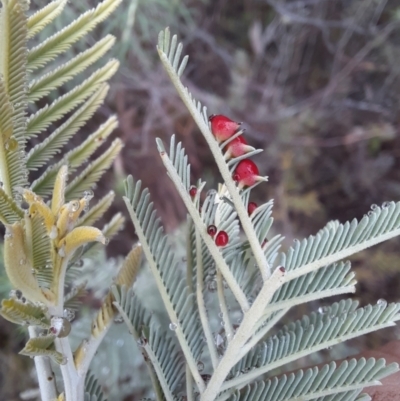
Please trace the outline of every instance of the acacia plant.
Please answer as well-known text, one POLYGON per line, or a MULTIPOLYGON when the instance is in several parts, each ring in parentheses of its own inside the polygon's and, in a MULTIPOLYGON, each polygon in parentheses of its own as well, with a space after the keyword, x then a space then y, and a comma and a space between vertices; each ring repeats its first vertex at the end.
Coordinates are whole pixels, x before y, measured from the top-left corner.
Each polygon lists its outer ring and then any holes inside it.
POLYGON ((221 115, 208 117, 206 108, 194 99, 179 79, 187 63, 187 55, 181 59, 182 47, 167 29, 160 34, 157 48, 163 65, 207 142, 222 176, 223 185, 204 194, 205 182, 190 183, 190 166, 183 147, 172 137, 168 151, 159 139, 157 145, 168 175, 174 184, 188 211, 185 270, 176 258, 150 200, 150 193, 131 177, 126 180, 124 199, 140 242, 128 255, 92 323, 90 338, 73 351, 69 339, 77 298, 84 288, 75 288, 69 272, 95 242, 105 243, 122 225, 123 219, 119 214, 102 230, 92 226, 110 205, 114 194, 109 194, 90 208, 91 189, 122 148, 118 138, 97 158, 78 171, 116 126, 116 117, 111 117, 77 147, 65 153, 62 148, 96 111, 107 93, 107 82, 118 66, 114 59, 96 70, 80 84, 46 106, 38 102, 98 60, 113 45, 114 39, 110 34, 66 63, 52 68, 49 64, 102 21, 117 7, 119 0, 106 0, 39 45, 28 50, 27 41, 50 23, 65 7, 67 0, 56 0, 28 18, 28 0, 2 0, 0 20, 0 161, 1 165, 0 218, 5 227, 4 254, 6 273, 15 290, 2 302, 0 314, 12 322, 28 327, 29 338, 21 353, 34 357, 42 401, 104 400, 101 386, 89 371, 90 362, 115 318, 123 319, 141 351, 148 368, 156 400, 246 401, 269 400, 368 400, 361 388, 378 384, 380 379, 397 370, 397 364, 386 365, 383 359, 352 359, 274 377, 270 372, 310 354, 363 334, 393 325, 399 318, 400 305, 380 302, 359 309, 357 301, 345 299, 277 329, 280 321, 293 306, 335 295, 355 292, 355 279, 349 262, 342 260, 354 253, 400 234, 400 203, 389 202, 372 210, 360 220, 345 223, 331 222, 314 236, 296 242, 286 252, 280 249, 281 235, 271 235, 273 201, 258 205, 251 201, 251 190, 265 180, 249 157, 261 152, 246 144, 239 124, 221 115), (146 306, 146 299, 136 294, 134 283, 142 251, 156 283, 170 323, 164 329, 146 306), (29 172, 45 167, 43 174, 32 183, 29 172), (42 141, 28 150, 28 140, 40 135, 42 141), (56 386, 54 372, 61 371, 62 389, 56 386), (49 165, 48 160, 61 151, 62 159, 49 165), (62 124, 53 130, 53 124, 60 120, 62 124), (38 78, 31 80, 27 76, 34 73, 38 78))

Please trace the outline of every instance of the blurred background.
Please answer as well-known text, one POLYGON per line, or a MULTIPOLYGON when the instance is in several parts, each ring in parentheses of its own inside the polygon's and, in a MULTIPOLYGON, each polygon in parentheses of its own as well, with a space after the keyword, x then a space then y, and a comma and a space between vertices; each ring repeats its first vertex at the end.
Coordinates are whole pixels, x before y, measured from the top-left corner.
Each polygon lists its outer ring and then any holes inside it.
MULTIPOLYGON (((195 97, 208 107, 209 114, 223 114, 245 124, 247 140, 252 146, 266 150, 255 158, 261 173, 269 176, 269 183, 259 186, 253 191, 252 200, 260 203, 274 198, 275 231, 286 236, 284 246, 290 245, 294 239, 313 234, 331 220, 343 221, 361 217, 370 210, 371 205, 400 199, 400 6, 398 0, 185 0, 125 0, 114 15, 87 39, 78 43, 66 58, 81 51, 108 32, 118 36, 112 55, 122 62, 118 74, 114 77, 107 102, 81 134, 86 137, 111 114, 117 113, 120 125, 114 135, 123 138, 126 146, 114 166, 99 184, 94 194, 99 198, 113 188, 117 193, 116 202, 99 227, 118 211, 126 212, 122 199, 124 178, 130 173, 149 188, 167 231, 175 234, 186 220, 185 211, 161 164, 154 139, 159 136, 166 142, 174 132, 186 148, 192 167, 193 181, 202 176, 210 188, 216 187, 220 177, 206 144, 159 62, 155 47, 159 30, 167 26, 182 40, 189 62, 183 80, 195 97)), ((400 298, 400 240, 393 240, 356 255, 352 260, 359 283, 355 296, 363 305, 383 298, 390 302, 400 298)), ((30 360, 15 354, 22 348, 24 333, 15 336, 15 327, 1 319, 0 328, 0 400, 21 400, 21 388, 6 384, 19 380, 24 371, 23 388, 35 387, 31 373, 25 367, 30 360)), ((81 13, 97 4, 95 0, 70 2, 56 25, 44 32, 38 41, 66 25, 81 13)), ((133 227, 128 221, 124 230, 107 248, 107 257, 115 259, 128 253, 135 239, 133 227)), ((396 328, 358 340, 354 347, 374 347, 400 335, 396 328)), ((138 400, 143 394, 119 396, 110 399, 138 400)), ((44 0, 32 0, 32 8, 37 9, 48 3, 44 0)), ((3 279, 0 289, 6 295, 9 290, 3 279)), ((73 138, 76 146, 82 138, 73 138)))

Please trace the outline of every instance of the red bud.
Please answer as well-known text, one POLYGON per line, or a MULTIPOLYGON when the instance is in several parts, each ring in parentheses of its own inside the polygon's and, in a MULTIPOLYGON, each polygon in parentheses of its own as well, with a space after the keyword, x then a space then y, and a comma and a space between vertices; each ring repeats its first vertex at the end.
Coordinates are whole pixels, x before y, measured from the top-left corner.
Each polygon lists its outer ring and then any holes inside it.
POLYGON ((259 172, 257 165, 253 161, 249 159, 244 159, 238 163, 233 175, 233 179, 238 182, 240 187, 248 186, 252 186, 260 179, 259 172))
POLYGON ((211 123, 211 130, 213 134, 216 138, 218 142, 222 142, 226 140, 236 133, 240 127, 240 123, 234 121, 225 116, 221 115, 212 115, 208 118, 211 123))
POLYGON ((229 239, 228 234, 224 231, 220 231, 217 235, 215 241, 216 245, 220 247, 223 247, 227 245, 229 241, 229 239))

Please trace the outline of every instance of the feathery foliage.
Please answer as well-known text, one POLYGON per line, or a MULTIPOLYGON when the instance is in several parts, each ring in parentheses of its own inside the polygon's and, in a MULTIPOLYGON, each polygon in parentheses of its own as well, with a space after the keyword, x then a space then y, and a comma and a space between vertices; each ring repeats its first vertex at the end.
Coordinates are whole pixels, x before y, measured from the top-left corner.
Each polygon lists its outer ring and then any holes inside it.
POLYGON ((182 266, 150 200, 150 193, 131 177, 126 179, 124 200, 140 242, 124 259, 116 276, 108 286, 99 309, 93 318, 89 337, 73 351, 69 339, 71 323, 85 289, 85 284, 74 285, 78 261, 99 243, 104 244, 123 226, 124 218, 118 213, 101 230, 92 226, 108 209, 115 197, 112 191, 91 208, 92 189, 122 150, 122 142, 116 138, 95 160, 90 160, 118 124, 112 115, 97 130, 68 152, 64 149, 101 105, 108 91, 107 81, 114 75, 119 63, 114 59, 96 66, 116 40, 110 34, 61 65, 51 64, 110 15, 121 0, 105 0, 32 49, 28 48, 27 41, 53 22, 68 3, 64 0, 55 0, 28 18, 28 0, 1 0, 0 23, 0 219, 6 228, 4 250, 5 270, 15 290, 10 298, 2 301, 0 315, 14 323, 28 326, 30 338, 20 353, 34 357, 42 400, 89 401, 105 400, 101 387, 89 370, 91 361, 114 321, 124 321, 143 355, 157 401, 183 398, 201 401, 266 400, 287 401, 299 399, 336 400, 367 400, 361 388, 378 384, 380 379, 398 370, 398 364, 386 365, 384 360, 356 359, 298 371, 276 378, 271 371, 315 352, 369 332, 394 325, 399 318, 400 304, 388 304, 383 300, 359 309, 356 301, 343 300, 286 325, 278 331, 275 327, 290 308, 314 300, 355 291, 355 280, 347 256, 400 234, 400 203, 391 202, 375 208, 359 222, 329 224, 315 235, 298 242, 286 252, 281 251, 282 236, 271 236, 273 204, 272 199, 249 211, 252 188, 268 179, 253 171, 250 182, 242 182, 237 168, 262 150, 248 147, 241 154, 231 157, 225 148, 243 133, 237 123, 227 140, 221 142, 205 107, 195 99, 180 80, 189 59, 182 55, 183 47, 167 29, 160 34, 157 48, 162 64, 209 146, 224 182, 218 189, 202 194, 206 184, 203 180, 192 186, 189 160, 181 144, 172 136, 168 150, 159 138, 156 144, 162 161, 188 212, 186 267, 182 266), (153 276, 168 320, 168 330, 148 309, 134 284, 140 268, 142 252, 153 276), (47 378, 51 369, 49 357, 59 366, 64 387, 61 394, 47 378), (67 91, 64 84, 73 81, 91 65, 93 72, 67 91), (44 170, 40 177, 29 184, 29 171, 44 170), (61 95, 43 107, 43 100, 57 91, 61 95), (28 150, 26 141, 37 136, 41 141, 28 150), (28 115, 28 102, 36 112, 28 115), (59 154, 62 160, 52 163, 52 158, 59 154))
MULTIPOLYGON (((126 181, 126 203, 138 236, 172 323, 171 330, 175 331, 177 327, 187 330, 184 324, 174 324, 182 306, 173 299, 182 294, 189 301, 188 293, 196 296, 196 303, 189 313, 198 312, 205 340, 203 356, 210 370, 206 381, 200 382, 197 378, 199 363, 194 372, 190 354, 178 330, 177 339, 181 346, 187 363, 186 396, 193 400, 194 391, 199 391, 199 400, 290 400, 298 399, 368 399, 361 394, 362 387, 376 384, 380 378, 399 369, 395 363, 386 367, 383 360, 353 360, 343 362, 338 368, 334 362, 320 369, 314 368, 261 382, 252 383, 271 370, 348 339, 395 324, 399 317, 400 304, 387 305, 383 300, 373 307, 357 308, 357 302, 342 301, 290 324, 274 334, 269 333, 291 307, 313 300, 334 295, 354 292, 356 282, 349 262, 342 260, 356 252, 398 235, 400 205, 393 202, 373 211, 358 223, 330 224, 316 235, 302 241, 284 253, 279 251, 282 239, 279 235, 269 238, 272 224, 272 200, 259 206, 249 215, 247 211, 251 190, 257 183, 247 188, 238 187, 232 177, 238 162, 259 152, 249 148, 247 154, 229 160, 222 152, 226 143, 217 143, 210 126, 206 108, 196 101, 179 80, 188 61, 186 56, 181 59, 182 47, 167 29, 160 34, 158 48, 161 61, 181 97, 209 145, 225 184, 216 191, 208 192, 204 198, 201 194, 205 184, 201 180, 194 187, 190 182, 190 165, 181 144, 176 144, 173 135, 168 152, 161 141, 157 140, 158 149, 168 175, 174 184, 189 213, 186 281, 181 279, 188 287, 177 295, 177 279, 181 277, 180 269, 170 252, 150 201, 150 194, 131 178, 126 181), (244 316, 237 328, 233 324, 233 313, 226 304, 233 296, 244 316), (206 291, 209 286, 210 275, 214 277, 216 295, 210 296, 216 304, 210 311, 204 306, 212 301, 206 291), (214 237, 217 232, 225 232, 229 240, 221 246, 214 237), (218 330, 212 322, 214 312, 218 314, 224 329, 218 330), (246 237, 239 237, 240 224, 246 237), (209 230, 210 225, 216 228, 212 235, 209 230)), ((115 289, 117 304, 129 327, 135 326, 134 303, 123 289, 115 289)), ((161 374, 155 369, 165 397, 172 400, 180 394, 170 394, 164 369, 161 374)), ((258 176, 258 182, 266 179, 258 176)))
MULTIPOLYGON (((0 315, 17 324, 28 326, 30 338, 21 353, 35 358, 42 401, 59 399, 83 401, 84 397, 94 400, 103 400, 98 383, 90 376, 85 390, 86 371, 101 341, 91 343, 89 351, 85 351, 79 368, 74 360, 68 337, 71 330, 71 321, 85 291, 85 285, 74 286, 72 275, 67 273, 73 263, 90 248, 89 242, 106 242, 105 234, 111 237, 123 226, 124 218, 118 214, 104 227, 104 232, 92 226, 109 208, 114 197, 112 192, 90 210, 89 203, 93 195, 91 188, 95 186, 120 152, 122 144, 118 138, 93 161, 90 157, 105 141, 118 124, 113 115, 94 133, 89 136, 80 131, 102 105, 109 88, 107 82, 115 73, 118 67, 117 60, 100 61, 115 43, 115 36, 107 35, 67 62, 57 66, 57 58, 64 55, 73 44, 82 39, 111 14, 119 4, 121 0, 105 0, 33 48, 28 48, 28 41, 54 22, 67 5, 67 0, 55 0, 33 14, 29 10, 30 1, 24 0, 1 0, 0 19, 0 220, 6 227, 4 250, 5 268, 8 278, 15 289, 11 298, 2 300, 0 315), (59 365, 64 383, 63 395, 58 393, 54 383, 46 379, 51 371, 49 358, 59 365), (65 148, 78 132, 83 136, 81 145, 66 153, 65 148), (44 169, 43 174, 33 183, 29 183, 29 171, 44 169), (28 150, 29 139, 36 136, 41 140, 28 150), (89 66, 93 70, 87 78, 80 76, 89 66), (75 85, 67 91, 64 85, 72 81, 75 85), (62 153, 61 161, 54 162, 53 157, 62 153)), ((96 330, 102 339, 112 322, 115 312, 110 294, 104 301, 98 321, 104 323, 96 330)), ((122 284, 131 285, 136 275, 140 259, 131 256, 122 267, 122 284)))

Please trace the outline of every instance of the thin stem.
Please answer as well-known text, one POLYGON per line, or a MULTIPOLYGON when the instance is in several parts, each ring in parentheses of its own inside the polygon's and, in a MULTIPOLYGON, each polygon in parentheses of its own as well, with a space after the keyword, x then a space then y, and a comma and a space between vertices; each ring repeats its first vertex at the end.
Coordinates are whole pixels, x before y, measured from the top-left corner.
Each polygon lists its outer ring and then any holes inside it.
POLYGON ((4 191, 8 196, 12 197, 11 179, 10 179, 8 163, 7 162, 7 152, 5 144, 3 139, 4 137, 3 132, 0 131, 0 179, 2 183, 2 187, 4 191))
POLYGON ((98 349, 98 348, 108 331, 112 324, 112 320, 110 320, 103 328, 101 332, 97 336, 91 335, 91 338, 88 340, 82 340, 85 342, 79 347, 82 347, 83 357, 79 359, 79 364, 77 360, 77 371, 79 375, 84 380, 88 371, 91 362, 98 349))
POLYGON ((172 304, 166 289, 164 285, 163 280, 157 267, 157 263, 155 260, 142 228, 139 220, 128 198, 124 197, 125 202, 131 218, 136 230, 136 233, 142 246, 142 248, 147 260, 151 271, 156 283, 169 317, 172 323, 177 324, 177 327, 175 333, 192 373, 194 379, 200 392, 204 392, 205 386, 204 382, 198 371, 196 363, 186 338, 179 323, 179 319, 172 304))
POLYGON ((192 376, 189 368, 187 364, 186 367, 186 391, 187 401, 193 401, 195 400, 194 396, 193 387, 193 378, 192 376))
POLYGON ((65 364, 60 365, 64 386, 65 397, 65 401, 84 401, 84 389, 83 385, 79 385, 79 378, 75 366, 74 359, 68 337, 63 338, 55 338, 55 349, 59 352, 64 356, 65 360, 65 364))
POLYGON ((290 308, 294 306, 302 304, 316 300, 342 294, 351 293, 355 293, 356 289, 354 285, 350 285, 350 286, 335 288, 304 295, 286 300, 280 301, 270 304, 265 308, 265 312, 262 318, 264 322, 273 312, 278 311, 285 308, 290 308))
POLYGON ((219 364, 217 369, 212 376, 207 388, 201 397, 201 401, 207 401, 214 400, 222 388, 223 383, 229 372, 236 362, 237 354, 249 339, 253 332, 255 326, 261 317, 266 304, 269 302, 276 291, 282 284, 285 271, 286 270, 277 268, 273 273, 269 280, 265 282, 261 290, 249 311, 244 316, 243 320, 234 337, 228 345, 226 352, 219 364))
MULTIPOLYGON (((64 300, 65 278, 66 273, 69 260, 68 258, 63 258, 56 254, 54 256, 54 262, 53 266, 54 276, 52 285, 52 289, 56 297, 56 305, 52 307, 51 314, 54 316, 63 317, 64 300)), ((56 247, 54 251, 57 252, 56 247)))
POLYGON ((196 287, 197 303, 201 322, 205 336, 208 349, 210 354, 211 360, 214 369, 214 371, 218 364, 218 356, 211 328, 210 327, 206 309, 205 305, 204 294, 204 269, 202 257, 202 253, 201 238, 198 230, 196 227, 196 259, 197 263, 196 267, 197 269, 197 283, 196 287))
POLYGON ((226 337, 229 343, 232 340, 234 332, 226 302, 224 290, 223 278, 221 272, 217 269, 216 277, 217 283, 217 291, 219 302, 219 304, 222 315, 226 337))
POLYGON ((257 333, 245 344, 238 354, 237 358, 237 362, 243 358, 258 342, 262 340, 262 339, 275 325, 287 312, 290 309, 288 308, 280 311, 267 322, 266 322, 264 326, 257 331, 257 325, 254 331, 257 333))
POLYGON ((216 264, 220 270, 230 288, 243 311, 247 311, 249 308, 249 304, 247 299, 241 288, 240 288, 216 244, 208 234, 204 223, 200 216, 198 211, 182 183, 180 178, 176 171, 176 170, 168 156, 162 147, 161 141, 158 141, 158 145, 161 157, 165 167, 188 211, 203 240, 208 248, 216 264))
POLYGON ((162 63, 171 80, 184 103, 192 116, 207 142, 215 160, 224 182, 235 206, 239 218, 250 245, 257 264, 261 272, 264 281, 270 277, 271 273, 271 268, 266 259, 260 243, 259 242, 255 231, 238 189, 232 177, 228 167, 225 161, 221 150, 217 142, 211 132, 209 126, 204 117, 196 106, 188 91, 181 82, 179 77, 170 62, 167 56, 164 52, 159 43, 157 49, 162 63))
MULTIPOLYGON (((54 372, 52 371, 50 361, 48 357, 40 356, 35 356, 34 359, 39 385, 40 391, 41 401, 53 401, 57 398, 57 394, 55 380, 54 372)), ((37 329, 33 326, 29 326, 28 331, 31 339, 37 337, 37 329)))
POLYGON ((187 285, 191 292, 194 293, 193 282, 193 265, 194 261, 193 260, 192 253, 191 234, 193 226, 193 220, 188 215, 187 220, 187 224, 186 245, 186 277, 187 285))

